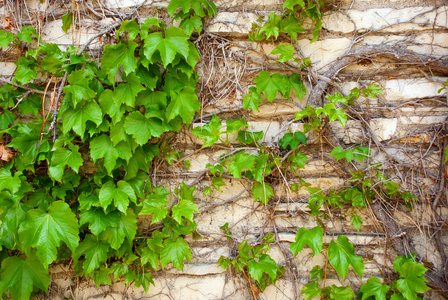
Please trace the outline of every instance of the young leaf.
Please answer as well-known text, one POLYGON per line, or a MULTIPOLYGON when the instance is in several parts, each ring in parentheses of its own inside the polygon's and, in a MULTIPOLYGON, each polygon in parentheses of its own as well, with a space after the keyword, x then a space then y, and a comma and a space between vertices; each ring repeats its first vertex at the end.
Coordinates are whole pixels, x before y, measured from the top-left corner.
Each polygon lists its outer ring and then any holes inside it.
POLYGON ((255 182, 252 188, 252 194, 255 200, 257 201, 257 200, 261 202, 266 205, 267 205, 270 197, 274 196, 274 193, 272 188, 269 184, 265 182, 261 183, 259 182, 255 182))
POLYGON ((279 140, 279 144, 282 148, 286 150, 289 146, 292 150, 296 150, 300 143, 306 144, 306 137, 304 133, 300 131, 296 131, 293 135, 293 133, 287 133, 279 140))
POLYGON ((355 296, 354 292, 353 291, 350 286, 344 287, 339 287, 335 285, 332 285, 331 288, 332 290, 330 294, 331 299, 344 300, 352 300, 355 296))
POLYGON ((276 60, 280 62, 285 62, 291 59, 294 55, 295 50, 293 46, 290 44, 281 44, 283 45, 279 45, 270 53, 273 54, 280 54, 279 58, 276 60))
POLYGON ((353 215, 351 218, 350 224, 356 228, 358 233, 359 233, 360 228, 363 224, 363 221, 361 217, 357 215, 353 215))
POLYGON ((69 30, 71 25, 72 25, 73 21, 73 15, 71 11, 69 9, 62 17, 62 29, 66 34, 68 30, 69 30))
POLYGON ((304 227, 301 228, 297 231, 295 239, 295 243, 290 244, 290 248, 295 257, 300 251, 301 251, 305 245, 309 245, 313 252, 313 256, 317 255, 322 251, 323 241, 323 231, 320 226, 316 226, 310 230, 304 227))
POLYGON ((200 104, 197 96, 193 88, 186 86, 178 93, 171 91, 171 102, 168 106, 166 110, 166 117, 168 121, 173 120, 176 116, 180 116, 185 124, 189 124, 192 120, 194 116, 195 112, 200 110, 200 104))
POLYGON ((258 93, 256 87, 252 87, 254 86, 250 87, 249 88, 249 93, 244 96, 243 101, 243 108, 246 109, 250 108, 251 109, 255 111, 259 111, 258 107, 261 102, 262 104, 263 100, 260 96, 260 93, 258 93))
POLYGON ((113 201, 115 206, 122 212, 125 213, 129 205, 130 201, 136 202, 137 198, 133 189, 130 184, 122 180, 118 181, 116 188, 113 181, 109 181, 102 186, 99 194, 99 198, 101 206, 106 210, 106 209, 113 201))
POLYGON ((337 242, 331 241, 328 250, 328 258, 331 265, 335 268, 338 273, 344 281, 348 271, 350 265, 352 265, 354 271, 361 277, 362 277, 364 270, 364 264, 362 256, 356 256, 354 247, 349 241, 347 237, 343 235, 338 235, 337 242))
POLYGON ((130 41, 126 43, 121 43, 114 45, 107 44, 104 49, 103 53, 103 57, 101 59, 101 69, 106 70, 108 78, 110 82, 115 83, 115 77, 117 74, 120 64, 123 68, 125 74, 129 74, 135 71, 137 67, 137 59, 134 55, 134 52, 137 46, 137 43, 130 41))
POLYGON ((381 279, 377 277, 370 277, 367 281, 367 283, 363 284, 360 289, 360 291, 362 294, 362 300, 364 300, 369 297, 374 296, 376 300, 386 300, 386 295, 390 288, 388 285, 383 285, 381 279))
POLYGON ((83 263, 83 268, 86 274, 90 273, 94 270, 100 267, 100 265, 106 262, 107 258, 107 253, 111 247, 107 242, 99 241, 95 235, 87 234, 82 243, 80 243, 73 255, 74 260, 78 260, 82 255, 85 255, 85 260, 83 263))
POLYGON ((322 290, 319 286, 319 283, 317 282, 310 282, 304 286, 301 292, 301 294, 305 294, 305 300, 308 300, 320 296, 322 292, 322 290))
POLYGON ((37 258, 35 255, 31 255, 24 260, 24 259, 17 257, 8 257, 2 261, 0 275, 1 275, 0 288, 0 296, 7 290, 11 293, 14 299, 21 300, 26 300, 31 298, 31 293, 33 290, 33 285, 46 292, 51 281, 48 273, 46 269, 37 258))
POLYGON ((149 61, 153 63, 153 54, 157 51, 160 55, 165 69, 169 63, 173 62, 174 59, 177 53, 181 54, 186 60, 188 58, 189 50, 188 37, 181 29, 174 27, 169 27, 165 32, 165 39, 160 32, 156 32, 151 34, 145 39, 144 46, 144 54, 149 61))
POLYGON ((191 130, 192 133, 197 137, 205 140, 205 143, 201 146, 204 147, 209 147, 215 143, 219 138, 220 134, 220 130, 222 126, 221 121, 219 117, 215 115, 213 115, 209 123, 201 127, 196 127, 191 130))
POLYGON ((266 71, 261 71, 254 81, 256 84, 256 90, 258 94, 264 91, 267 99, 272 102, 276 96, 277 92, 284 93, 287 89, 287 83, 284 76, 279 73, 276 73, 271 76, 270 72, 266 71))
POLYGON ((184 261, 185 257, 188 261, 191 261, 192 253, 189 245, 185 241, 182 237, 177 237, 177 239, 169 238, 165 240, 163 244, 163 248, 160 257, 160 261, 163 269, 169 262, 173 262, 173 266, 178 269, 183 270, 184 265, 184 261))
POLYGON ((28 211, 25 219, 20 226, 19 234, 22 242, 37 249, 37 254, 40 260, 46 269, 57 257, 57 250, 62 240, 74 252, 78 245, 79 239, 78 221, 67 203, 60 201, 56 201, 51 204, 47 213, 38 209, 28 211))
POLYGON ((253 259, 251 259, 248 263, 248 267, 250 276, 256 280, 258 282, 260 282, 264 273, 267 273, 274 282, 277 278, 277 272, 279 268, 277 264, 269 255, 263 254, 257 262, 253 259))

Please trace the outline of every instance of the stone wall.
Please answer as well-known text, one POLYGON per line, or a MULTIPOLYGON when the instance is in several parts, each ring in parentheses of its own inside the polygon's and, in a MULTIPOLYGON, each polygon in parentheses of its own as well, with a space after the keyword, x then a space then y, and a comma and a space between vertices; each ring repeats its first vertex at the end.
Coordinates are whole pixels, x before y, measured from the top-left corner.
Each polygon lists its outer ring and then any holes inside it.
MULTIPOLYGON (((275 148, 279 139, 289 130, 303 129, 303 123, 294 120, 293 114, 308 103, 316 103, 319 87, 315 82, 322 82, 327 93, 347 92, 354 87, 365 87, 372 83, 378 84, 385 93, 374 99, 361 98, 354 106, 359 115, 349 119, 344 128, 338 124, 331 125, 334 135, 347 147, 362 145, 371 147, 371 163, 382 163, 381 170, 419 198, 412 212, 401 207, 388 210, 387 218, 396 220, 400 230, 392 233, 382 230, 385 220, 379 220, 374 211, 378 206, 373 205, 358 212, 365 222, 358 233, 343 216, 337 214, 327 221, 326 243, 345 233, 356 247, 356 253, 364 257, 366 266, 363 278, 350 271, 344 283, 334 271, 327 274, 326 284, 350 284, 356 289, 371 276, 382 277, 400 251, 391 245, 398 243, 407 246, 406 253, 416 250, 418 258, 440 279, 447 275, 447 257, 448 235, 445 222, 448 215, 443 159, 448 97, 446 90, 440 91, 448 77, 448 6, 445 0, 332 0, 327 5, 319 40, 311 44, 312 35, 308 33, 300 34, 297 43, 304 57, 309 57, 313 63, 311 69, 303 73, 309 94, 295 103, 279 98, 272 103, 264 102, 258 111, 242 111, 242 99, 258 73, 264 69, 287 74, 294 65, 279 64, 271 51, 282 41, 254 43, 246 40, 254 21, 282 8, 283 0, 216 0, 218 15, 208 21, 198 43, 202 57, 199 72, 201 76, 200 97, 204 104, 201 114, 196 116, 193 126, 199 126, 217 113, 222 120, 245 116, 251 126, 250 130, 266 132, 263 143, 275 148)), ((196 216, 200 239, 189 240, 193 253, 192 263, 186 263, 183 272, 169 266, 153 274, 155 284, 148 291, 118 282, 111 286, 96 287, 93 282, 75 278, 69 266, 59 265, 52 268, 53 283, 50 289, 51 298, 95 299, 250 299, 254 297, 245 278, 229 270, 224 271, 217 264, 218 257, 235 255, 237 244, 247 238, 252 243, 260 242, 262 234, 274 232, 277 239, 269 255, 287 269, 285 276, 256 297, 260 299, 302 299, 300 292, 309 277, 309 272, 314 265, 326 265, 323 254, 312 257, 312 252, 308 247, 295 258, 288 249, 299 227, 311 228, 318 225, 306 207, 309 194, 304 187, 290 194, 282 180, 272 181, 276 196, 267 206, 253 200, 247 181, 228 177, 222 190, 207 198, 197 192, 196 199, 201 213, 196 216), (219 227, 228 222, 234 239, 227 242, 219 227)), ((0 12, 3 17, 16 18, 13 22, 31 23, 37 27, 44 42, 55 42, 63 48, 69 45, 81 45, 97 33, 113 25, 126 14, 133 13, 140 21, 154 15, 169 21, 166 11, 168 1, 117 0, 73 1, 26 0, 22 1, 3 1, 0 12), (61 28, 61 17, 73 4, 80 13, 83 22, 65 34, 61 28)), ((348 178, 334 158, 330 157, 331 142, 309 134, 306 156, 310 157, 305 169, 299 171, 289 183, 298 182, 299 178, 326 191, 346 185, 348 178)), ((157 175, 157 183, 172 187, 178 182, 173 173, 188 183, 204 173, 206 164, 215 162, 226 150, 218 145, 198 152, 202 141, 182 131, 175 146, 184 151, 191 163, 189 170, 166 170, 157 175)), ((8 79, 14 72, 17 53, 4 51, 0 64, 1 78, 8 79)), ((104 44, 114 41, 114 33, 104 35, 90 44, 88 51, 93 57, 98 56, 104 44)), ((425 298, 437 299, 443 297, 439 292, 427 292, 425 298)), ((199 184, 198 192, 209 184, 206 177, 199 184)), ((366 169, 368 165, 357 164, 358 169, 366 169)))

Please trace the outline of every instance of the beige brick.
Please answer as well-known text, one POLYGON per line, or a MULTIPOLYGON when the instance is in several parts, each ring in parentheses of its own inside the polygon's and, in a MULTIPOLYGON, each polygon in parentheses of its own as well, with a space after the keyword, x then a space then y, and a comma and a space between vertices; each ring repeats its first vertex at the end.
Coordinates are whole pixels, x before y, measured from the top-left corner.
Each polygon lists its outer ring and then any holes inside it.
POLYGON ((373 119, 369 121, 369 125, 371 130, 376 134, 380 141, 388 140, 392 138, 393 137, 395 133, 397 128, 398 120, 397 118, 392 118, 388 119, 384 118, 379 118, 377 119, 373 119))
POLYGON ((13 75, 16 69, 16 67, 15 63, 11 62, 0 62, 0 76, 8 77, 13 75))
POLYGON ((248 34, 251 29, 251 24, 255 22, 258 18, 257 14, 252 13, 234 12, 221 12, 213 18, 210 25, 207 29, 208 32, 215 33, 224 34, 228 33, 239 34, 248 34))
POLYGON ((353 21, 347 16, 347 14, 340 12, 331 12, 325 14, 322 19, 323 27, 324 28, 330 31, 344 33, 349 33, 354 31, 355 29, 355 25, 353 21))

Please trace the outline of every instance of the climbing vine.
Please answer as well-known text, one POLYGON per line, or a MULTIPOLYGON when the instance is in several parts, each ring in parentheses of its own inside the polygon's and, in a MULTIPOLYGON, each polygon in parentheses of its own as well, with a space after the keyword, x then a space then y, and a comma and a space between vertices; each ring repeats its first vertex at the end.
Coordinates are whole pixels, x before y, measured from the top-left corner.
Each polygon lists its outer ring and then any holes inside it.
MULTIPOLYGON (((294 257, 308 245, 315 256, 323 252, 329 265, 312 268, 309 282, 301 292, 308 299, 319 296, 325 299, 353 299, 356 293, 348 286, 325 286, 325 279, 331 265, 344 282, 351 267, 361 280, 364 273, 364 259, 355 253, 355 248, 346 235, 339 235, 336 240, 326 241, 325 219, 330 218, 328 212, 336 208, 343 211, 358 232, 364 220, 348 207, 368 207, 378 197, 394 197, 404 201, 411 210, 416 197, 379 171, 379 165, 370 163, 370 148, 358 146, 351 149, 335 146, 330 155, 345 166, 355 166, 355 161, 371 164, 368 172, 351 168, 350 187, 326 191, 313 187, 302 179, 298 185, 286 180, 305 166, 309 158, 300 150, 307 145, 307 135, 322 136, 330 123, 337 122, 344 128, 348 109, 360 96, 374 98, 383 92, 374 82, 364 89, 355 88, 347 95, 327 95, 324 106, 309 105, 298 111, 293 118, 304 123, 304 130, 285 133, 277 148, 263 144, 264 131, 251 131, 246 118, 223 121, 215 114, 201 126, 190 128, 195 115, 201 113, 201 104, 197 95, 198 76, 196 67, 201 58, 193 41, 202 33, 204 20, 217 14, 216 6, 207 0, 173 1, 166 7, 169 14, 180 25, 170 27, 155 17, 139 22, 131 18, 116 25, 116 43, 105 46, 99 59, 91 57, 83 49, 71 46, 63 51, 56 44, 42 43, 34 27, 24 27, 18 32, 0 31, 0 47, 30 47, 17 61, 13 81, 0 87, 1 111, 0 122, 3 156, 0 171, 0 262, 0 294, 9 293, 15 299, 29 299, 35 288, 46 292, 50 283, 48 268, 51 264, 72 259, 76 275, 92 279, 97 286, 121 279, 147 291, 153 280, 151 272, 171 264, 182 271, 186 260, 191 262, 192 252, 185 238, 197 236, 194 214, 200 212, 195 200, 196 186, 181 181, 173 191, 150 180, 155 166, 179 167, 181 161, 187 169, 190 164, 170 144, 180 130, 187 130, 203 141, 202 148, 211 147, 218 142, 235 149, 215 162, 206 166, 212 183, 201 191, 206 198, 225 185, 223 175, 248 179, 253 199, 268 207, 275 194, 269 178, 278 173, 290 191, 306 187, 310 195, 307 207, 320 225, 310 229, 300 227, 290 248, 294 257), (44 77, 49 83, 43 90, 32 81, 44 77), (139 215, 149 218, 146 228, 137 225, 139 215)), ((300 57, 292 44, 280 44, 272 52, 280 63, 295 62, 298 72, 287 74, 260 71, 243 99, 243 109, 257 111, 265 99, 272 102, 279 96, 291 100, 296 96, 301 102, 307 91, 301 72, 312 64, 308 58, 300 57)), ((281 14, 273 13, 255 24, 249 37, 251 41, 272 41, 286 33, 293 41, 311 25, 312 42, 316 41, 322 25, 324 1, 286 0, 281 14)), ((236 257, 221 257, 217 263, 224 269, 231 267, 261 292, 284 275, 286 269, 269 256, 270 245, 276 241, 273 233, 267 233, 256 246, 246 240, 238 243, 236 257)), ((391 280, 372 277, 362 284, 357 297, 361 299, 414 299, 429 289, 424 276, 427 269, 411 256, 396 256, 393 266, 396 276, 391 280)), ((69 12, 63 16, 63 31, 72 27, 73 15, 69 12)), ((228 222, 221 227, 229 243, 235 243, 228 222)))

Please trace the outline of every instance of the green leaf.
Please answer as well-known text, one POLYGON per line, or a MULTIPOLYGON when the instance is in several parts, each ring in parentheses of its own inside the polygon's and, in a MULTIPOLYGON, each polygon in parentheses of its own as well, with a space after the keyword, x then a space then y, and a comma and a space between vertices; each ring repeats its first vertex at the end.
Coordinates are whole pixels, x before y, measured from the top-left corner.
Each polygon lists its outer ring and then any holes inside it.
POLYGON ((261 183, 260 182, 256 182, 253 186, 251 191, 253 196, 256 201, 259 201, 266 205, 267 205, 270 198, 270 197, 274 196, 274 193, 272 188, 269 184, 265 182, 261 183))
POLYGON ((88 210, 81 210, 80 217, 80 226, 88 222, 90 231, 96 236, 97 236, 102 232, 109 226, 114 226, 118 223, 120 218, 120 214, 116 211, 106 214, 103 209, 99 208, 95 208, 88 210))
POLYGON ((138 94, 136 101, 136 105, 144 105, 147 110, 150 110, 157 106, 161 108, 166 108, 167 104, 167 97, 166 93, 160 91, 156 91, 152 92, 146 90, 138 94))
POLYGON ((241 178, 241 174, 244 169, 246 169, 251 170, 253 166, 255 160, 255 156, 245 152, 239 152, 233 156, 227 166, 228 171, 233 177, 237 178, 241 178))
POLYGON ((191 262, 192 254, 190 247, 185 241, 182 237, 177 237, 176 240, 169 238, 165 240, 163 244, 163 248, 160 257, 160 261, 163 269, 169 262, 173 262, 173 266, 178 269, 183 270, 184 264, 184 258, 191 262))
POLYGON ((292 150, 296 150, 300 143, 306 144, 307 139, 304 133, 300 131, 296 131, 293 135, 293 133, 287 133, 279 140, 279 144, 282 148, 286 150, 289 146, 292 150))
POLYGON ((64 170, 66 165, 73 169, 78 174, 79 169, 83 164, 83 160, 79 151, 79 146, 69 143, 68 145, 69 149, 59 147, 54 150, 53 154, 49 168, 49 174, 54 180, 61 181, 64 174, 64 170))
POLYGON ((286 32, 294 41, 297 41, 297 34, 305 31, 305 29, 301 26, 302 22, 299 22, 295 16, 290 15, 280 21, 280 28, 282 32, 286 32))
POLYGON ((145 39, 144 44, 144 54, 148 60, 152 63, 153 62, 153 54, 157 51, 160 55, 162 61, 165 68, 173 61, 177 53, 181 54, 186 60, 188 58, 189 50, 188 37, 181 29, 174 27, 169 27, 165 32, 165 39, 160 32, 156 32, 151 34, 145 39))
POLYGON ((128 161, 132 155, 130 147, 127 143, 121 142, 114 146, 108 135, 102 134, 102 135, 93 139, 90 143, 90 154, 92 159, 95 164, 99 158, 104 158, 104 165, 110 175, 116 164, 116 160, 120 157, 128 161))
POLYGON ((218 141, 220 134, 220 130, 222 126, 221 120, 220 119, 217 115, 213 115, 209 123, 201 127, 196 127, 191 130, 192 133, 197 137, 205 140, 204 144, 202 146, 203 148, 212 146, 214 143, 218 141))
POLYGON ((371 98, 375 98, 375 96, 379 94, 383 94, 383 92, 381 88, 377 85, 373 83, 369 85, 368 88, 362 90, 362 93, 367 97, 371 98))
POLYGON ((368 147, 362 147, 356 146, 353 151, 353 155, 355 159, 361 162, 365 159, 369 157, 370 155, 370 148, 368 147))
POLYGON ((126 133, 132 135, 135 140, 139 145, 143 145, 147 143, 153 137, 160 137, 163 132, 167 131, 168 127, 164 126, 163 121, 159 117, 155 115, 151 115, 147 117, 143 116, 139 111, 134 111, 127 116, 124 124, 126 133))
POLYGON ((67 33, 67 32, 70 28, 73 22, 73 15, 71 11, 69 9, 62 17, 62 27, 61 27, 64 32, 67 33))
POLYGON ((283 5, 283 9, 287 8, 291 10, 294 10, 294 6, 297 5, 298 5, 302 8, 306 7, 305 6, 305 4, 303 0, 286 0, 283 5))
POLYGON ((100 96, 98 101, 100 105, 103 115, 107 114, 111 117, 112 121, 113 124, 117 124, 122 118, 124 114, 124 110, 123 110, 118 106, 117 106, 113 100, 113 91, 111 90, 104 90, 106 91, 102 92, 100 96))
POLYGON ((425 283, 428 280, 423 276, 427 270, 425 267, 418 263, 414 262, 405 262, 401 267, 399 271, 401 280, 400 278, 397 282, 397 288, 407 300, 417 300, 418 298, 416 294, 419 293, 423 293, 430 289, 425 283))
POLYGON ((363 300, 371 296, 374 296, 376 300, 386 300, 386 295, 390 288, 388 285, 383 285, 381 279, 377 277, 370 277, 367 281, 367 283, 363 284, 360 289, 360 291, 362 294, 362 300, 363 300))
POLYGON ((139 288, 138 287, 142 286, 146 294, 147 292, 148 294, 150 284, 156 285, 155 284, 152 278, 152 274, 148 272, 144 272, 141 274, 137 274, 136 278, 135 279, 135 287, 139 288))
POLYGON ((130 21, 126 20, 122 21, 122 22, 119 29, 117 30, 116 35, 117 33, 117 38, 119 38, 119 33, 127 31, 131 40, 134 40, 140 32, 140 30, 139 26, 135 20, 133 19, 130 21))
POLYGON ((32 43, 33 41, 32 36, 38 37, 38 35, 35 28, 30 26, 24 26, 21 31, 17 33, 17 38, 26 43, 32 43))
POLYGON ((264 273, 267 273, 271 279, 275 281, 277 278, 277 272, 279 268, 277 264, 269 255, 263 254, 257 262, 253 259, 248 262, 249 275, 257 281, 260 282, 264 273))
POLYGON ((226 131, 224 132, 231 134, 234 132, 239 131, 241 128, 242 127, 248 128, 249 126, 249 125, 243 116, 242 118, 234 120, 229 120, 231 119, 226 120, 226 131))
POLYGON ((4 51, 11 43, 11 42, 15 40, 15 36, 10 32, 5 31, 1 30, 0 31, 0 48, 1 46, 4 51))
POLYGON ((322 291, 320 287, 318 282, 310 282, 304 286, 301 292, 301 294, 305 294, 305 300, 308 300, 313 298, 318 297, 321 295, 322 291))
POLYGON ((31 293, 33 290, 33 285, 46 292, 51 281, 47 271, 35 255, 31 255, 24 260, 24 259, 17 257, 8 257, 2 261, 0 275, 1 275, 0 288, 0 296, 7 290, 9 290, 15 300, 27 300, 31 298, 31 293))
POLYGON ((62 240, 74 252, 77 247, 79 242, 78 229, 78 222, 76 217, 71 210, 68 204, 62 201, 56 201, 51 204, 47 213, 38 209, 28 211, 25 219, 22 223, 19 232, 22 242, 37 249, 37 254, 40 260, 46 269, 57 257, 57 250, 62 240))
POLYGON ((271 76, 270 72, 266 71, 261 71, 254 81, 256 84, 256 92, 260 93, 264 91, 267 99, 271 102, 273 101, 278 91, 283 94, 284 94, 287 89, 287 83, 284 76, 279 73, 276 73, 271 76))
POLYGON ((295 239, 296 242, 291 244, 290 247, 291 250, 295 257, 300 251, 301 251, 305 245, 309 245, 313 252, 313 256, 317 255, 322 251, 323 241, 323 231, 320 226, 316 226, 310 230, 304 227, 301 228, 297 231, 295 239))
POLYGON ((165 187, 159 186, 154 189, 153 193, 147 195, 146 199, 142 202, 143 207, 139 214, 139 215, 146 214, 153 214, 151 224, 158 222, 164 219, 168 214, 168 201, 167 196, 171 194, 165 187))
POLYGON ((365 207, 364 199, 362 191, 357 187, 352 187, 346 189, 343 194, 343 198, 348 202, 351 202, 352 206, 357 207, 365 207))
POLYGON ((134 54, 134 52, 137 46, 137 43, 130 41, 126 43, 121 43, 114 45, 107 44, 104 49, 103 53, 103 57, 101 59, 101 69, 106 70, 108 78, 110 82, 115 83, 115 77, 121 64, 124 71, 127 75, 136 70, 137 66, 137 59, 134 54))
POLYGON ((267 21, 265 25, 262 26, 259 30, 260 33, 265 33, 266 35, 266 40, 268 40, 272 35, 276 39, 277 39, 280 32, 279 25, 281 19, 281 15, 277 15, 274 11, 269 16, 267 21))
POLYGON ((191 12, 190 11, 191 4, 190 1, 192 0, 171 0, 168 5, 167 8, 167 12, 171 15, 169 16, 173 16, 177 9, 180 8, 181 8, 182 12, 187 13, 191 12))
POLYGON ((119 108, 123 102, 129 106, 134 107, 135 105, 136 96, 145 89, 141 84, 139 77, 132 73, 126 76, 124 75, 121 77, 128 83, 121 83, 115 88, 112 96, 115 104, 119 108))
POLYGON ((302 80, 300 75, 298 74, 291 74, 291 75, 289 78, 289 82, 294 90, 296 91, 297 95, 299 100, 302 101, 304 95, 308 94, 307 93, 306 87, 302 80))
POLYGON ((98 127, 103 121, 102 112, 98 104, 94 101, 86 103, 81 109, 69 107, 63 114, 63 119, 62 130, 64 134, 67 134, 71 129, 80 136, 83 138, 86 127, 86 122, 90 121, 94 122, 98 127))
POLYGON ((113 249, 118 250, 123 244, 127 237, 129 245, 131 245, 135 237, 137 230, 137 219, 135 215, 130 208, 124 213, 120 213, 120 217, 118 223, 114 224, 114 226, 110 226, 103 231, 98 237, 102 240, 106 240, 110 245, 113 249))
POLYGON ((178 205, 173 206, 172 211, 172 215, 175 220, 180 224, 182 224, 182 217, 184 217, 188 220, 193 222, 193 218, 194 212, 200 213, 197 206, 194 202, 190 200, 187 200, 181 199, 178 205))
POLYGON ((363 224, 363 221, 361 217, 357 215, 353 215, 351 218, 350 224, 356 228, 358 233, 359 233, 360 228, 363 224))
POLYGON ((240 131, 238 132, 237 141, 238 141, 244 144, 248 145, 252 144, 256 144, 256 142, 263 138, 264 134, 264 132, 262 131, 253 132, 247 131, 240 131))
POLYGON ((28 83, 31 79, 37 79, 37 66, 34 59, 28 58, 24 56, 22 56, 16 61, 15 65, 16 63, 17 68, 14 74, 15 75, 14 80, 18 82, 22 85, 24 85, 28 83))
POLYGON ((130 184, 122 180, 119 180, 116 187, 113 181, 109 181, 102 186, 99 194, 99 198, 101 206, 106 210, 106 209, 113 201, 116 208, 122 212, 125 213, 129 205, 130 201, 136 202, 137 198, 133 189, 130 184))
POLYGON ((259 154, 255 159, 255 164, 252 170, 251 171, 253 178, 254 179, 259 182, 263 182, 265 175, 266 174, 270 174, 271 170, 270 162, 268 162, 269 156, 268 154, 259 154))
POLYGON ((90 273, 101 266, 101 264, 105 263, 107 259, 107 253, 111 247, 107 242, 99 241, 96 236, 88 234, 84 239, 82 243, 80 243, 73 255, 74 260, 78 260, 82 255, 85 255, 85 259, 83 263, 83 268, 86 274, 90 273))
POLYGON ((330 263, 336 270, 344 281, 350 265, 352 266, 354 271, 361 277, 362 277, 364 270, 364 264, 362 256, 356 256, 354 247, 349 241, 347 237, 343 235, 338 235, 337 242, 331 241, 328 250, 328 258, 330 263))
POLYGON ((288 157, 288 161, 290 162, 290 167, 293 172, 295 172, 299 169, 301 169, 305 168, 305 165, 308 159, 308 158, 305 154, 301 152, 298 152, 288 157))
POLYGON ((166 110, 166 116, 168 121, 173 120, 176 116, 180 116, 185 124, 189 124, 192 120, 194 116, 195 112, 200 110, 200 103, 196 94, 193 88, 186 86, 178 93, 171 91, 171 102, 168 106, 166 110))
POLYGON ((184 29, 184 32, 188 35, 186 36, 191 36, 195 29, 198 34, 201 34, 202 28, 202 21, 200 17, 196 16, 189 16, 191 17, 182 20, 179 26, 184 29))
POLYGON ((293 46, 290 44, 281 44, 283 45, 279 45, 270 53, 273 54, 280 54, 279 58, 276 60, 280 62, 285 62, 291 59, 294 55, 295 50, 293 46))
POLYGON ((22 184, 21 182, 20 175, 22 175, 22 173, 20 172, 16 172, 13 177, 11 173, 8 169, 4 168, 0 168, 0 191, 6 189, 10 190, 13 194, 17 193, 22 184))
POLYGON ((335 285, 333 285, 331 286, 332 292, 331 290, 330 297, 331 299, 342 300, 352 300, 355 296, 354 292, 352 291, 351 287, 347 286, 348 287, 339 287, 335 285))
POLYGON ((310 280, 317 279, 319 281, 321 281, 323 277, 325 272, 324 271, 319 265, 317 265, 313 267, 313 268, 310 272, 310 280))
POLYGON ((258 106, 260 105, 259 104, 263 102, 263 100, 260 96, 260 93, 258 93, 256 87, 255 87, 251 86, 253 87, 249 87, 249 93, 244 96, 243 101, 243 108, 246 109, 250 108, 255 111, 259 111, 258 106))

